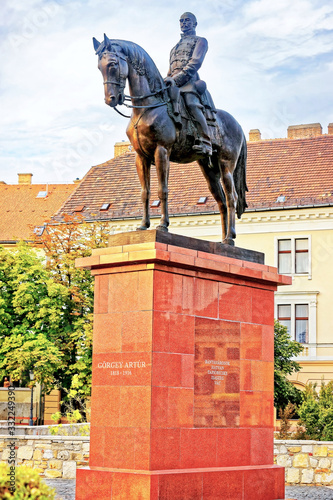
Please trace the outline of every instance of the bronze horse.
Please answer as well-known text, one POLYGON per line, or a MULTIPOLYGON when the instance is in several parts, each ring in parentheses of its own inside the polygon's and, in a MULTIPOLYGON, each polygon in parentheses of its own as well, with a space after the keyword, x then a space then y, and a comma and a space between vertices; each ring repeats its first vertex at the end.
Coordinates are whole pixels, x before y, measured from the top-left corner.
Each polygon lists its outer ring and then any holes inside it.
POLYGON ((161 204, 161 220, 157 229, 167 231, 169 223, 168 208, 168 189, 169 161, 188 163, 196 160, 199 165, 206 180, 210 191, 218 205, 222 224, 222 242, 233 246, 236 235, 235 226, 235 212, 240 218, 246 207, 245 194, 247 190, 246 183, 246 164, 247 152, 246 139, 238 122, 229 114, 221 109, 216 111, 216 125, 213 140, 213 156, 205 156, 193 150, 194 134, 189 134, 189 121, 180 129, 171 117, 168 94, 164 81, 152 59, 142 48, 133 42, 110 39, 105 34, 102 44, 93 38, 95 51, 99 58, 98 67, 103 74, 106 104, 116 109, 117 105, 123 104, 126 99, 132 101, 132 113, 130 122, 127 128, 127 134, 136 152, 136 166, 142 189, 143 217, 139 230, 148 229, 150 225, 149 205, 150 191, 150 166, 155 163, 158 180, 158 194, 161 204), (125 96, 124 91, 128 79, 130 96, 125 96))

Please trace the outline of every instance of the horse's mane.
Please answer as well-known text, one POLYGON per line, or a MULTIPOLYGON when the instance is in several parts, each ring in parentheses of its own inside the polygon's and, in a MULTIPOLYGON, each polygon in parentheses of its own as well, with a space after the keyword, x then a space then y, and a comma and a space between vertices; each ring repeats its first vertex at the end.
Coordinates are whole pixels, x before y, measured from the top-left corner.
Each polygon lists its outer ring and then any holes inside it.
POLYGON ((108 39, 108 42, 103 41, 96 52, 99 55, 106 50, 117 53, 122 52, 127 57, 129 62, 140 76, 146 76, 151 92, 154 92, 163 88, 163 79, 159 71, 154 62, 147 52, 141 47, 133 42, 122 40, 108 39))

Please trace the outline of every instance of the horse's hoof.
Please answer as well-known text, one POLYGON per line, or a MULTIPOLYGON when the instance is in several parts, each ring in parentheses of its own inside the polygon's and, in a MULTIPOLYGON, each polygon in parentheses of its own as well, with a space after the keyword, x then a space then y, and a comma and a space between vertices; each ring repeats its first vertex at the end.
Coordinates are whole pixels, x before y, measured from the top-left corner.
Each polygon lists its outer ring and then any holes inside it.
POLYGON ((136 230, 139 231, 146 230, 149 228, 146 226, 140 225, 142 226, 137 227, 136 230))
POLYGON ((231 238, 226 238, 221 242, 224 244, 231 245, 229 246, 234 246, 235 244, 234 240, 231 238))
POLYGON ((168 230, 167 226, 162 225, 158 225, 156 228, 156 230, 164 232, 168 232, 168 230))

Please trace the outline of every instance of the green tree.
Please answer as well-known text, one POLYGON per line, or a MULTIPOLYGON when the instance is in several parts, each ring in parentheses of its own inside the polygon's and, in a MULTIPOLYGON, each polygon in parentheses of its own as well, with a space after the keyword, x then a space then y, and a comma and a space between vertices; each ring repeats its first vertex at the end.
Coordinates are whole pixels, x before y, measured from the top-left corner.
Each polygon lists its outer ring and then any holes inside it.
POLYGON ((61 221, 57 223, 52 222, 47 225, 41 237, 36 237, 35 242, 44 252, 46 256, 46 268, 55 284, 64 287, 68 293, 63 309, 64 328, 63 332, 64 354, 63 358, 64 368, 58 375, 59 386, 65 390, 66 398, 78 396, 82 398, 90 395, 91 389, 92 359, 92 329, 94 294, 94 279, 89 270, 75 268, 75 260, 80 257, 90 256, 93 249, 107 246, 108 234, 108 224, 103 222, 86 223, 81 217, 65 215, 61 221))
POLYGON ((308 383, 306 387, 303 395, 304 402, 298 407, 298 412, 300 419, 300 424, 305 427, 305 437, 309 439, 325 441, 329 441, 333 440, 333 381, 331 381, 326 384, 322 382, 321 387, 318 394, 317 388, 317 384, 308 383))
POLYGON ((274 327, 274 404, 277 409, 283 409, 287 406, 289 402, 299 405, 302 400, 302 392, 299 390, 288 380, 287 375, 289 375, 300 370, 300 366, 293 358, 302 352, 303 348, 301 344, 291 339, 286 327, 276 321, 274 327))
POLYGON ((92 248, 106 246, 108 234, 107 225, 103 223, 87 224, 78 218, 66 217, 59 223, 47 225, 42 236, 35 239, 36 250, 25 244, 20 244, 16 250, 0 249, 0 375, 10 375, 13 380, 22 380, 24 385, 29 385, 29 371, 33 371, 36 382, 43 384, 45 392, 55 387, 63 388, 67 398, 79 396, 79 399, 90 395, 91 389, 93 291, 93 278, 89 271, 75 268, 75 258, 90 255, 92 248), (38 253, 44 256, 39 258, 38 253))
POLYGON ((43 383, 46 388, 50 388, 54 382, 55 373, 61 370, 64 355, 60 333, 63 329, 63 306, 68 298, 68 290, 60 284, 54 282, 43 263, 34 250, 22 243, 15 251, 9 251, 0 246, 0 376, 10 375, 13 380, 21 380, 26 385, 30 384, 29 371, 33 371, 36 382, 43 383))

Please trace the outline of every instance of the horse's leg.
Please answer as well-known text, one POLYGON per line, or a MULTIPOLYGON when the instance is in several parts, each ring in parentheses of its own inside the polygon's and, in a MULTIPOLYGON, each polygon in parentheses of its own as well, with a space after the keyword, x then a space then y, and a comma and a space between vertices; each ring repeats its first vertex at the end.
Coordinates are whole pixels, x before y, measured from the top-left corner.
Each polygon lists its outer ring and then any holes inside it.
POLYGON ((158 180, 158 194, 161 204, 161 218, 160 223, 157 227, 157 230, 168 231, 169 222, 168 209, 168 187, 169 165, 169 156, 168 152, 166 148, 162 146, 157 146, 155 153, 155 162, 158 180))
POLYGON ((136 158, 136 165, 137 171, 141 185, 141 197, 143 205, 143 217, 140 225, 136 230, 144 230, 150 228, 149 200, 150 196, 150 166, 151 164, 149 160, 137 153, 136 158))
POLYGON ((209 167, 209 162, 206 160, 198 160, 198 163, 205 178, 208 184, 209 189, 216 202, 217 202, 221 218, 222 232, 222 240, 226 239, 227 229, 227 210, 224 193, 222 189, 221 182, 221 175, 219 165, 217 161, 212 158, 213 168, 209 167))
POLYGON ((222 242, 230 245, 234 245, 234 239, 236 238, 235 221, 235 217, 237 202, 238 197, 236 191, 233 178, 233 172, 235 167, 235 163, 230 160, 220 160, 220 167, 221 171, 222 183, 224 191, 226 197, 227 211, 227 233, 222 242))

